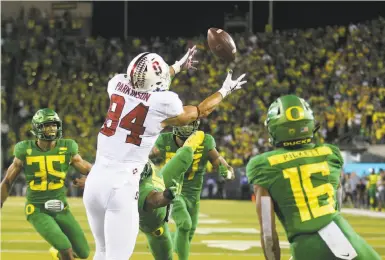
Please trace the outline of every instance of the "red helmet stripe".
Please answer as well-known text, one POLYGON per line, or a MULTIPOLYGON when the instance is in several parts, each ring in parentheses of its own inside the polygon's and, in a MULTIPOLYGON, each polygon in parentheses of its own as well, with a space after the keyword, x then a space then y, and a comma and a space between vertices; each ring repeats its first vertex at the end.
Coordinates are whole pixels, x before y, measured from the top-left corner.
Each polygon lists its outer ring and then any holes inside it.
POLYGON ((145 57, 145 56, 149 54, 149 52, 145 52, 147 53, 142 54, 135 62, 133 65, 133 66, 130 72, 130 77, 131 83, 133 88, 135 88, 134 84, 134 80, 133 78, 134 72, 137 66, 141 59, 145 57))

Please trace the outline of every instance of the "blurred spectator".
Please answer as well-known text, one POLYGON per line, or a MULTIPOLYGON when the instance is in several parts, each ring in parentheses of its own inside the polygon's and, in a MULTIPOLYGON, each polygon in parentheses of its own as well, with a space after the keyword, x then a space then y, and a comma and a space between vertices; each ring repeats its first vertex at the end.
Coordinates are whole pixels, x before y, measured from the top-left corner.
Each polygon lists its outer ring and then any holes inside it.
POLYGON ((213 199, 214 197, 214 189, 217 184, 216 183, 215 179, 211 177, 206 181, 206 183, 208 190, 208 197, 209 199, 213 199))
MULTIPOLYGON (((290 93, 298 95, 308 100, 321 127, 316 137, 317 142, 335 142, 343 133, 352 133, 366 137, 374 144, 385 144, 385 19, 381 18, 358 24, 309 29, 233 35, 238 51, 237 60, 228 66, 218 61, 208 49, 203 34, 191 39, 154 37, 150 39, 130 37, 125 41, 118 39, 108 39, 76 36, 82 25, 81 21, 68 14, 60 17, 48 16, 36 9, 30 9, 26 22, 21 18, 2 20, 2 89, 1 102, 3 163, 12 158, 13 147, 18 141, 31 138, 29 133, 31 116, 40 108, 49 107, 56 110, 63 119, 64 137, 77 139, 82 157, 93 162, 97 134, 104 121, 109 102, 106 93, 107 82, 114 74, 124 72, 130 60, 138 53, 145 51, 156 51, 170 63, 181 57, 187 47, 196 44, 200 61, 197 72, 182 73, 174 79, 171 89, 178 93, 185 103, 195 104, 209 93, 219 88, 228 68, 234 68, 236 73, 247 72, 249 82, 245 89, 236 93, 222 103, 209 119, 202 120, 201 128, 214 135, 221 155, 235 167, 244 166, 251 156, 271 149, 263 124, 269 104, 278 96, 290 93)), ((349 184, 354 201, 356 177, 349 184)))
POLYGON ((357 186, 357 199, 355 205, 358 208, 368 208, 367 194, 366 187, 365 179, 361 178, 357 186))
POLYGON ((245 173, 242 173, 240 180, 241 188, 241 199, 244 200, 249 200, 250 198, 250 183, 249 185, 247 177, 245 173))
POLYGON ((385 171, 384 169, 380 169, 380 177, 377 184, 378 185, 379 199, 379 204, 378 208, 380 212, 381 211, 384 209, 385 212, 385 171))

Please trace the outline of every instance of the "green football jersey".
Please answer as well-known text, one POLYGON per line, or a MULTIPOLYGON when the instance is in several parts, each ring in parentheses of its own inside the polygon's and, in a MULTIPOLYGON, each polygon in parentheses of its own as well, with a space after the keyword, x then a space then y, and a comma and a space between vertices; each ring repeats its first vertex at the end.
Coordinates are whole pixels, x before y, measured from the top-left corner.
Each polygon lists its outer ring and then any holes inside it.
POLYGON ((167 212, 167 208, 165 207, 158 208, 150 211, 145 211, 144 208, 146 199, 150 192, 155 191, 161 192, 165 190, 165 186, 163 181, 163 177, 160 171, 153 167, 152 175, 149 176, 145 179, 140 182, 139 187, 139 196, 138 205, 140 220, 139 224, 140 230, 144 232, 149 233, 156 231, 159 227, 163 225, 167 212))
MULTIPOLYGON (((209 159, 208 152, 216 147, 215 139, 209 134, 205 134, 204 140, 201 146, 199 146, 194 153, 193 158, 193 163, 184 175, 183 180, 177 180, 182 186, 181 193, 190 199, 195 200, 199 200, 203 182, 203 176, 206 170, 206 167, 209 159)), ((168 133, 164 133, 159 136, 155 144, 161 153, 162 158, 164 163, 167 163, 176 153, 179 148, 176 142, 174 135, 170 132, 168 133)))
POLYGON ((267 189, 274 202, 276 214, 284 227, 290 242, 292 241, 293 237, 299 234, 316 232, 323 227, 330 223, 338 213, 336 196, 343 162, 339 149, 332 145, 327 144, 319 145, 309 144, 300 149, 291 150, 282 148, 256 156, 250 160, 246 168, 248 180, 252 184, 257 184, 267 189))
POLYGON ((17 143, 14 149, 14 156, 22 161, 23 161, 24 173, 26 177, 27 187, 27 201, 30 203, 44 203, 48 200, 57 199, 64 201, 66 200, 66 192, 67 190, 64 184, 67 172, 70 166, 71 158, 78 153, 78 145, 74 140, 68 139, 60 139, 56 141, 56 146, 52 149, 48 151, 42 151, 37 145, 35 140, 28 140, 17 143))

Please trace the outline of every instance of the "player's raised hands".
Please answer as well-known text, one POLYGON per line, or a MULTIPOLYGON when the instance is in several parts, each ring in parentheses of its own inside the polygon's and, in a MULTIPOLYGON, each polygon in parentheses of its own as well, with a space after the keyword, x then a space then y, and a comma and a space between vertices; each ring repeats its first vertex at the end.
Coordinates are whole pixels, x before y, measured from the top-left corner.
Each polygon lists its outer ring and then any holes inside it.
POLYGON ((218 91, 222 94, 223 98, 230 94, 234 91, 238 89, 241 89, 243 84, 247 83, 247 80, 243 80, 246 75, 247 74, 243 74, 236 79, 237 80, 232 80, 232 75, 233 71, 229 69, 228 74, 223 84, 221 89, 218 91))
POLYGON ((174 69, 175 74, 176 74, 183 70, 187 70, 191 69, 196 70, 198 69, 194 66, 199 62, 196 60, 194 60, 194 55, 196 54, 197 50, 195 44, 193 47, 188 49, 187 53, 178 61, 177 60, 173 66, 172 64, 172 68, 174 69))

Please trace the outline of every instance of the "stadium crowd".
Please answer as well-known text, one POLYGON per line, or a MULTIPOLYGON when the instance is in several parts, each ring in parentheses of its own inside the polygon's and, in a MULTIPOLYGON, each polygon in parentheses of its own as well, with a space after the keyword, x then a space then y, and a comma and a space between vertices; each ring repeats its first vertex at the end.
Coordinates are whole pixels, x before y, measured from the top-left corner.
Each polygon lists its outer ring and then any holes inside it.
POLYGON ((39 108, 50 107, 58 112, 63 122, 64 136, 75 139, 79 144, 80 152, 84 158, 92 161, 95 154, 96 136, 104 120, 108 104, 106 89, 107 81, 116 73, 124 73, 130 60, 140 52, 148 51, 159 53, 169 64, 182 56, 188 46, 198 45, 198 71, 185 73, 174 79, 171 89, 179 94, 184 103, 194 104, 203 97, 219 88, 227 68, 234 68, 235 73, 247 71, 248 85, 243 90, 227 99, 213 115, 202 121, 202 128, 215 137, 218 149, 234 167, 243 166, 251 156, 269 149, 268 137, 263 124, 268 106, 277 96, 293 92, 309 101, 321 126, 318 136, 319 141, 336 142, 339 136, 349 132, 367 137, 371 143, 385 144, 385 19, 381 18, 364 23, 302 30, 278 31, 252 34, 233 34, 239 54, 233 63, 227 64, 214 57, 206 45, 205 34, 189 39, 179 38, 175 39, 154 37, 150 39, 130 37, 126 40, 85 37, 78 35, 82 20, 67 14, 61 17, 50 17, 33 8, 25 18, 2 20, 2 113, 1 127, 4 146, 9 150, 3 151, 3 161, 5 166, 9 165, 14 145, 18 141, 30 138, 31 117, 39 108))

